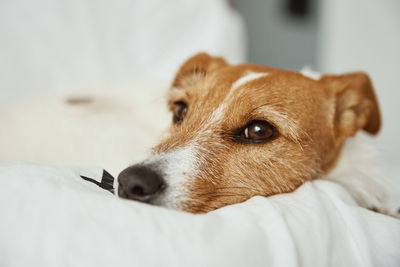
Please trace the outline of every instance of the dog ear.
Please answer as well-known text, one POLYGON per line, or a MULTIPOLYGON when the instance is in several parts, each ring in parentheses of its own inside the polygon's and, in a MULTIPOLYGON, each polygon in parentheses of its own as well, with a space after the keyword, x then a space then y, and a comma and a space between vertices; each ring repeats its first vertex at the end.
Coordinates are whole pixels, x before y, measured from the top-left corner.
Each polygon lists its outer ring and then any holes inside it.
POLYGON ((212 57, 206 53, 200 53, 195 55, 190 58, 181 66, 174 79, 172 86, 175 87, 183 87, 188 82, 195 81, 199 79, 204 78, 207 73, 219 68, 223 67, 228 66, 227 62, 223 58, 219 57, 212 57))
POLYGON ((320 80, 333 94, 335 108, 334 106, 335 113, 333 117, 334 120, 335 136, 341 140, 349 136, 354 136, 358 130, 362 129, 371 134, 375 135, 379 132, 381 125, 381 116, 376 96, 371 82, 368 75, 366 73, 359 72, 342 75, 325 75, 320 80))

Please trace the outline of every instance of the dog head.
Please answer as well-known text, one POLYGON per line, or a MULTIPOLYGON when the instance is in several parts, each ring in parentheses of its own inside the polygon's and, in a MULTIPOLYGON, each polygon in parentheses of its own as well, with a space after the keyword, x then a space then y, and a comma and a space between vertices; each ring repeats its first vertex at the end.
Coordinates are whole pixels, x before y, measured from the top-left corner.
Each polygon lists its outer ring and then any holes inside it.
POLYGON ((315 80, 296 72, 249 64, 230 66, 221 58, 215 58, 205 54, 198 54, 185 62, 178 72, 169 91, 168 103, 173 116, 169 134, 161 143, 152 150, 152 154, 143 162, 125 169, 119 176, 118 196, 196 213, 208 212, 226 205, 242 202, 255 195, 266 196, 293 191, 306 181, 319 177, 329 172, 334 167, 346 138, 355 135, 357 131, 362 129, 371 134, 377 134, 380 128, 380 113, 371 82, 365 73, 354 73, 342 75, 327 75, 315 80))

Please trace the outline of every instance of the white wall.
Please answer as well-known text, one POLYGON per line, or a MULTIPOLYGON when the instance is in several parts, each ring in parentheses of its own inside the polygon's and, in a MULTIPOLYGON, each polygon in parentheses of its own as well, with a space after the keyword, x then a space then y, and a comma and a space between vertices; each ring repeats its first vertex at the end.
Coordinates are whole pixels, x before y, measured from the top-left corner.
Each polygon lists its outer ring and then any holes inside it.
POLYGON ((331 1, 325 0, 320 3, 320 26, 319 39, 320 46, 318 59, 320 70, 324 72, 333 72, 338 73, 347 71, 362 70, 369 73, 373 81, 380 103, 383 114, 383 129, 378 139, 378 146, 382 151, 386 161, 392 168, 400 164, 399 156, 400 148, 400 52, 400 1, 396 0, 339 0, 331 1))

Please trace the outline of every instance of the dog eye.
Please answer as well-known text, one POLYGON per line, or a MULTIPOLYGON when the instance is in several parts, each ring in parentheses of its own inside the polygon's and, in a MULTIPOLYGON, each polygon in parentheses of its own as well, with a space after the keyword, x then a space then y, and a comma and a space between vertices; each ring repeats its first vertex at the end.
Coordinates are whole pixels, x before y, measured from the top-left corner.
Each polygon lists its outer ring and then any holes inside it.
POLYGON ((173 114, 173 121, 174 123, 178 123, 182 122, 187 112, 187 110, 188 108, 186 103, 181 101, 178 101, 174 103, 173 114))
POLYGON ((256 120, 251 122, 246 125, 246 126, 239 130, 238 134, 236 136, 239 141, 241 141, 251 143, 263 143, 268 141, 275 137, 276 137, 277 133, 275 128, 269 123, 265 121, 256 120))

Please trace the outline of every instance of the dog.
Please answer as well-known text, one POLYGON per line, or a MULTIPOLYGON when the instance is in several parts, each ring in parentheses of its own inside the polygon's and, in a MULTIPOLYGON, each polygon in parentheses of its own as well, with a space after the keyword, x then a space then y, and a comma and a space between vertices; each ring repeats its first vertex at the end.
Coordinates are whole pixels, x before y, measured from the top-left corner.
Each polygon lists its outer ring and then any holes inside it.
MULTIPOLYGON (((330 176, 334 172, 347 139, 362 130, 371 135, 376 135, 381 127, 381 117, 378 102, 370 79, 367 74, 360 72, 338 75, 326 75, 312 78, 297 72, 250 64, 230 65, 222 58, 200 53, 187 60, 178 71, 168 92, 168 106, 172 113, 172 124, 167 135, 153 148, 150 156, 142 162, 124 169, 118 176, 118 193, 119 197, 194 213, 205 213, 229 205, 242 202, 256 195, 265 197, 283 193, 290 193, 307 181, 330 176)), ((368 196, 360 201, 369 206, 368 196)))

